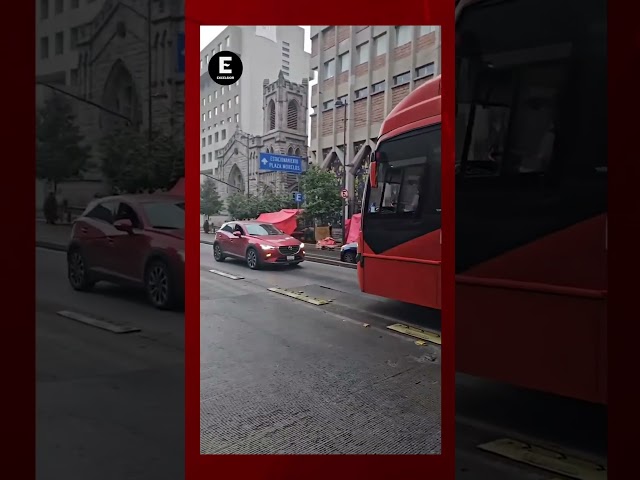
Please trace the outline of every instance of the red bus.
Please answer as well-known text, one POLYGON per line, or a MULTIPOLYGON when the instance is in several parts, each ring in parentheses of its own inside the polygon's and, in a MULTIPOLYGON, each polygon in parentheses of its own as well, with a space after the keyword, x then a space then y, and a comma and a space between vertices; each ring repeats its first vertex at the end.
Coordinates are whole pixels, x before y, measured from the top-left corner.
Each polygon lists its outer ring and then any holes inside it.
POLYGON ((441 81, 439 76, 415 89, 392 110, 382 124, 378 142, 371 158, 369 179, 363 200, 361 232, 358 244, 358 277, 361 290, 368 293, 436 309, 440 309, 441 225, 441 81))
MULTIPOLYGON (((607 404, 607 149, 606 1, 552 0, 464 0, 456 4, 456 366, 458 372, 599 404, 607 404)), ((428 160, 435 152, 428 128, 439 128, 440 112, 429 106, 429 99, 436 98, 434 83, 416 90, 393 110, 383 126, 363 206, 358 274, 362 291, 417 304, 439 307, 439 188, 428 160), (428 158, 417 167, 426 173, 421 182, 429 198, 438 198, 436 218, 434 200, 422 200, 422 214, 408 217, 392 212, 387 220, 377 209, 388 178, 402 185, 406 174, 394 175, 394 162, 421 156, 428 158), (399 145, 408 133, 421 128, 421 146, 399 145)))

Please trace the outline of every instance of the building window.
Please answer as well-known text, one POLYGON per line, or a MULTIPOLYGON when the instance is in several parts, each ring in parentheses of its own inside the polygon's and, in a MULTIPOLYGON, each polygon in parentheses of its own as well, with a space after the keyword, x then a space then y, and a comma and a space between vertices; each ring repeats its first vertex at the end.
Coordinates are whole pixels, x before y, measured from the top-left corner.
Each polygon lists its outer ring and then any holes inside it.
POLYGON ((287 128, 294 130, 298 130, 298 105, 295 100, 291 100, 288 104, 287 111, 287 128))
POLYGON ((230 38, 228 35, 225 39, 225 43, 226 47, 230 47, 230 38))
POLYGON ((429 64, 416 68, 415 73, 415 78, 418 79, 426 77, 433 76, 435 72, 435 67, 434 63, 429 63, 429 64))
POLYGON ((47 37, 42 37, 40 40, 40 55, 41 59, 48 59, 49 57, 49 38, 47 37))
POLYGON ((75 9, 79 8, 79 0, 71 0, 70 3, 70 7, 71 9, 75 9))
POLYGON ((203 122, 206 121, 206 114, 203 114, 202 116, 202 120, 203 122))
POLYGON ((64 6, 64 0, 55 0, 55 14, 60 14, 63 12, 64 6))
POLYGON ((283 52, 282 55, 284 58, 290 58, 290 55, 286 53, 283 52))
POLYGON ((356 60, 358 65, 365 63, 369 61, 369 43, 367 42, 356 47, 356 55, 357 59, 356 60))
POLYGON ((217 132, 215 132, 215 142, 217 143, 219 140, 219 133, 217 132))
POLYGON ((290 46, 289 42, 285 41, 283 41, 283 45, 288 46, 290 46))
POLYGON ((275 129, 276 121, 275 102, 271 99, 268 106, 269 130, 273 130, 275 129))
POLYGON ((326 101, 323 104, 323 111, 330 110, 334 108, 334 99, 326 101))
POLYGON ((221 139, 224 141, 226 138, 226 129, 223 129, 221 132, 221 139))
POLYGON ((62 55, 64 52, 64 37, 63 32, 59 32, 55 34, 55 55, 62 55))
POLYGON ((202 164, 205 164, 206 162, 206 154, 202 154, 202 164))
POLYGON ((289 48, 285 46, 283 46, 282 49, 282 51, 287 53, 290 52, 289 48))
POLYGON ((221 96, 225 94, 225 86, 222 86, 221 91, 221 96))
POLYGON ((227 102, 227 108, 230 109, 231 107, 232 101, 230 98, 227 102))
POLYGON ((324 63, 324 78, 327 79, 335 76, 335 59, 332 59, 324 63))
POLYGON ((208 145, 211 145, 212 143, 212 135, 208 135, 207 139, 208 141, 208 145))
POLYGON ((340 73, 347 72, 350 68, 350 52, 347 52, 339 56, 339 63, 340 73))
POLYGON ((212 162, 212 152, 208 152, 208 162, 212 162))
POLYGON ((283 71, 288 72, 289 70, 289 66, 285 65, 282 66, 283 71))
POLYGON ((217 89, 214 93, 214 98, 217 99, 218 97, 218 93, 217 89))
POLYGON ((236 123, 240 123, 240 117, 239 113, 236 113, 235 116, 235 121, 236 123))
POLYGON ((381 82, 376 83, 371 86, 371 93, 374 94, 384 91, 386 86, 385 81, 381 81, 381 82))
POLYGON ((238 105, 239 103, 239 97, 240 96, 236 95, 234 101, 235 99, 235 104, 238 105))
POLYGON ((223 102, 221 105, 220 103, 220 111, 221 113, 225 111, 225 106, 223 102))
POLYGON ((411 31, 409 26, 395 26, 396 40, 396 46, 405 45, 411 41, 411 31))
POLYGON ((203 98, 202 101, 203 106, 207 105, 206 104, 206 98, 203 98))
POLYGON ((44 20, 48 18, 49 16, 49 0, 40 0, 40 19, 44 20))
POLYGON ((360 99, 364 98, 368 96, 368 87, 364 87, 354 92, 355 99, 360 99))
MULTIPOLYGON (((212 117, 212 112, 210 109, 208 112, 209 119, 213 118, 212 117)), ((217 112, 216 113, 217 115, 217 112)))
POLYGON ((201 146, 204 147, 206 146, 206 139, 204 136, 202 139, 201 146))
POLYGON ((290 63, 289 61, 285 60, 282 61, 283 65, 287 65, 287 67, 290 63))
POLYGON ((230 125, 231 121, 231 117, 228 117, 227 119, 227 123, 229 123, 230 125))
POLYGON ((395 85, 401 85, 407 83, 411 80, 411 76, 409 71, 404 73, 400 74, 393 77, 394 86, 395 85))
POLYGON ((387 46, 386 42, 387 40, 386 33, 374 38, 374 56, 377 56, 382 55, 387 53, 387 46))
POLYGON ((435 31, 436 27, 432 26, 420 26, 419 29, 419 36, 423 36, 433 32, 435 31))
POLYGON ((216 115, 217 117, 218 113, 218 107, 214 107, 214 115, 216 115))
POLYGON ((220 124, 221 126, 225 124, 224 120, 221 120, 220 124))
POLYGON ((205 55, 205 63, 208 67, 209 63, 209 55, 205 55))
POLYGON ((77 86, 78 84, 78 76, 79 74, 78 69, 71 69, 70 72, 70 84, 73 86, 77 86))
POLYGON ((221 52, 222 50, 222 43, 219 43, 218 46, 218 51, 221 52))
POLYGON ((208 98, 209 103, 213 102, 212 101, 212 95, 210 94, 209 93, 208 98))

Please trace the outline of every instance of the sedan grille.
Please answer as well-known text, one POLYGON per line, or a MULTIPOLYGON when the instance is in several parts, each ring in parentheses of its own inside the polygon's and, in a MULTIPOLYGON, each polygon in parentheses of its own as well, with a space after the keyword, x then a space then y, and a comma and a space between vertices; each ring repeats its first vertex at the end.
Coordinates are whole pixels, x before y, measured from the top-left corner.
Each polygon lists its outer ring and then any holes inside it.
POLYGON ((293 255, 297 254, 299 250, 299 246, 283 246, 279 247, 279 252, 284 255, 293 255))

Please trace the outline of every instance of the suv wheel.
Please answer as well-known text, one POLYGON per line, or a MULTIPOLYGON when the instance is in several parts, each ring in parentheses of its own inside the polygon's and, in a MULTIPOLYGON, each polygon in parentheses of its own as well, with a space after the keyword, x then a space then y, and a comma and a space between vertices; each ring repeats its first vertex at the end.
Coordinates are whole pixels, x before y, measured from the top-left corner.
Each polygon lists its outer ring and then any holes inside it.
POLYGON ((348 251, 343 254, 343 262, 352 263, 356 263, 356 255, 354 252, 348 251))
POLYGON ((253 248, 248 248, 246 254, 246 262, 250 269, 254 270, 259 269, 260 266, 259 259, 257 251, 253 248))
POLYGON ((72 288, 78 291, 90 291, 96 283, 90 278, 90 274, 84 257, 79 248, 75 248, 70 250, 67 256, 68 278, 72 288))
POLYGON ((161 260, 153 260, 147 267, 145 274, 145 287, 149 300, 155 308, 164 310, 171 309, 175 304, 175 294, 171 275, 167 264, 161 260))
POLYGON ((222 262, 226 259, 222 251, 221 246, 217 243, 215 243, 213 247, 213 251, 214 259, 218 262, 222 262))

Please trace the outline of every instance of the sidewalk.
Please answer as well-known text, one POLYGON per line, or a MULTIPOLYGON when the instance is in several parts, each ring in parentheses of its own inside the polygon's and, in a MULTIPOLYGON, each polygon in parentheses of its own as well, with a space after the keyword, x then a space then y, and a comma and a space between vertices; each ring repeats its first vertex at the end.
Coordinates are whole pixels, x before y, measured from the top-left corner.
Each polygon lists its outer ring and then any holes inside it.
POLYGON ((51 225, 47 224, 42 220, 36 219, 36 246, 58 250, 66 251, 71 233, 71 224, 63 224, 51 225))

